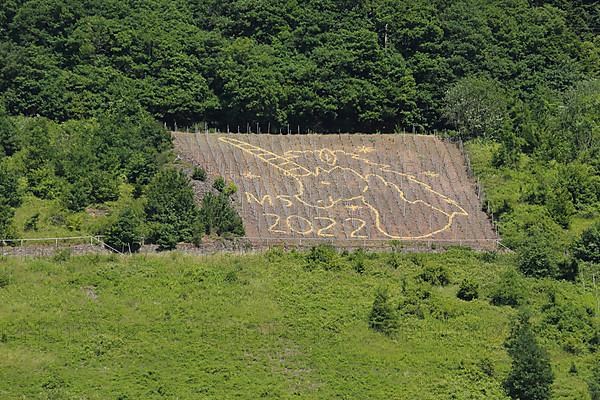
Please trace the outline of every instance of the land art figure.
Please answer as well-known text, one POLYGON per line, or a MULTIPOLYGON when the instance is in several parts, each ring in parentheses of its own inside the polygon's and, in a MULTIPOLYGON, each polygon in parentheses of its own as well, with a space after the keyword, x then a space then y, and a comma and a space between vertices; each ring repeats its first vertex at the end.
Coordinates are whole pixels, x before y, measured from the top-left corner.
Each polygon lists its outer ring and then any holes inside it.
MULTIPOLYGON (((457 202, 418 179, 415 175, 395 171, 390 165, 373 162, 367 158, 374 148, 363 146, 352 152, 328 148, 309 150, 289 150, 280 154, 231 136, 222 136, 217 140, 269 166, 283 177, 287 184, 271 193, 245 193, 247 202, 254 202, 263 207, 263 216, 270 218, 269 233, 282 235, 289 233, 322 237, 337 237, 341 235, 352 238, 365 238, 375 236, 398 240, 425 239, 450 229, 456 217, 470 215, 457 202), (414 218, 415 214, 429 222, 419 225, 402 223, 403 219, 414 218), (381 198, 392 199, 386 205, 381 204, 381 198), (285 210, 285 216, 281 212, 282 206, 285 210), (356 167, 358 161, 360 168, 356 167)), ((243 174, 244 179, 262 179, 259 175, 251 170, 243 174)))

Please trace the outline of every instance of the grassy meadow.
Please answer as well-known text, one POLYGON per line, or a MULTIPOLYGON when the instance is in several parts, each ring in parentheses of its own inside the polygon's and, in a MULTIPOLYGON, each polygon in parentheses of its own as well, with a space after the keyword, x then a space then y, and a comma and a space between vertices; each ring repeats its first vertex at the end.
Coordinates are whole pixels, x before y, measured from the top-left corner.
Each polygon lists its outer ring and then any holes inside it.
MULTIPOLYGON (((501 384, 511 365, 503 344, 517 311, 514 307, 492 305, 489 300, 508 271, 514 271, 514 256, 475 252, 456 248, 440 254, 362 254, 336 255, 325 264, 313 265, 306 253, 271 251, 264 254, 193 257, 177 253, 123 258, 112 256, 57 257, 49 259, 0 258, 0 399, 256 399, 260 398, 359 399, 505 399, 501 384), (387 288, 399 318, 397 331, 388 337, 369 328, 368 320, 376 289, 387 288), (456 297, 459 285, 466 277, 478 286, 479 299, 467 302, 456 297), (422 278, 424 270, 442 271, 451 282, 444 286, 431 284, 422 278)), ((593 313, 591 329, 597 329, 596 294, 590 285, 515 277, 523 298, 521 306, 530 310, 540 344, 549 352, 555 377, 553 392, 556 399, 590 399, 586 384, 595 353, 584 345, 587 325, 575 332, 565 331, 556 319, 549 318, 550 302, 593 313)))

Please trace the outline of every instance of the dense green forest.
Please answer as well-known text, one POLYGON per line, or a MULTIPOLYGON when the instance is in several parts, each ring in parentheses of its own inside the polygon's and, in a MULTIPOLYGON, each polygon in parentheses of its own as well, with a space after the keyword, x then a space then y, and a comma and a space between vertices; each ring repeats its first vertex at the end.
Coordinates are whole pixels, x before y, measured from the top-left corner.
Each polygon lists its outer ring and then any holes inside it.
POLYGON ((139 104, 160 121, 180 125, 203 122, 222 127, 261 123, 263 131, 289 125, 315 131, 393 131, 397 126, 431 130, 446 127, 444 95, 459 79, 474 76, 485 77, 506 94, 520 118, 538 110, 536 105, 581 81, 598 77, 600 72, 599 7, 596 1, 463 0, 459 1, 334 0, 304 1, 241 0, 224 2, 211 0, 154 0, 132 1, 108 0, 6 0, 0 7, 0 90, 10 114, 42 116, 59 121, 94 117, 123 100, 139 104))

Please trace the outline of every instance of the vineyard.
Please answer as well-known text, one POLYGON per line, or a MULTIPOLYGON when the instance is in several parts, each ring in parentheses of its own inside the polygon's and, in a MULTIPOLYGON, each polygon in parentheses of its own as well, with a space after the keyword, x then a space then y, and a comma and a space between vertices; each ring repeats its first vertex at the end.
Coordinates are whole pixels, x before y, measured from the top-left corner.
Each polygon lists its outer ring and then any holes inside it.
POLYGON ((497 246, 497 239, 491 224, 481 206, 475 183, 469 178, 463 155, 457 146, 432 136, 414 135, 266 135, 187 133, 173 133, 176 150, 182 159, 194 165, 203 167, 211 177, 221 176, 236 183, 235 203, 244 221, 247 237, 256 240, 291 243, 305 241, 357 242, 366 245, 386 244, 393 240, 415 243, 465 245, 481 248, 497 246))

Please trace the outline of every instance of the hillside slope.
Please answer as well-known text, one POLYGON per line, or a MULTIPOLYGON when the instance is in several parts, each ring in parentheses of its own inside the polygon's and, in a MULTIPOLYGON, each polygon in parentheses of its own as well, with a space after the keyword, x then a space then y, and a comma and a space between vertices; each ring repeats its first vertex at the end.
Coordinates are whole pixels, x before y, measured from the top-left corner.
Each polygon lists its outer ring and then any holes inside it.
POLYGON ((474 184, 467 175, 463 157, 454 144, 444 142, 432 136, 412 135, 231 135, 173 133, 175 149, 183 159, 203 168, 211 175, 219 175, 233 181, 239 189, 236 196, 239 211, 245 223, 247 236, 264 239, 321 239, 331 241, 378 241, 383 244, 391 240, 468 244, 479 247, 492 247, 496 238, 490 223, 481 208, 474 184))
MULTIPOLYGON (((5 399, 225 399, 290 398, 313 399, 505 399, 501 385, 511 365, 503 345, 516 309, 491 305, 489 300, 511 269, 512 257, 453 250, 443 254, 398 255, 380 254, 340 256, 325 268, 307 268, 308 254, 270 252, 265 255, 243 256, 187 257, 175 254, 121 259, 114 257, 74 257, 70 259, 24 261, 14 258, 0 259, 0 275, 8 278, 0 289, 0 398, 5 399), (391 338, 368 329, 368 316, 378 287, 387 287, 399 320, 398 331, 391 338), (479 299, 468 302, 455 298, 459 284, 465 277, 478 285, 479 299), (441 287, 422 282, 422 272, 443 267, 451 284, 441 287), (360 258, 363 266, 358 273, 356 266, 360 258)), ((590 318, 568 325, 569 319, 596 307, 592 287, 548 280, 524 279, 515 275, 513 288, 529 294, 523 304, 531 310, 535 331, 542 346, 549 351, 555 378, 553 399, 589 399, 586 383, 594 355, 581 341, 590 337, 590 318)))

